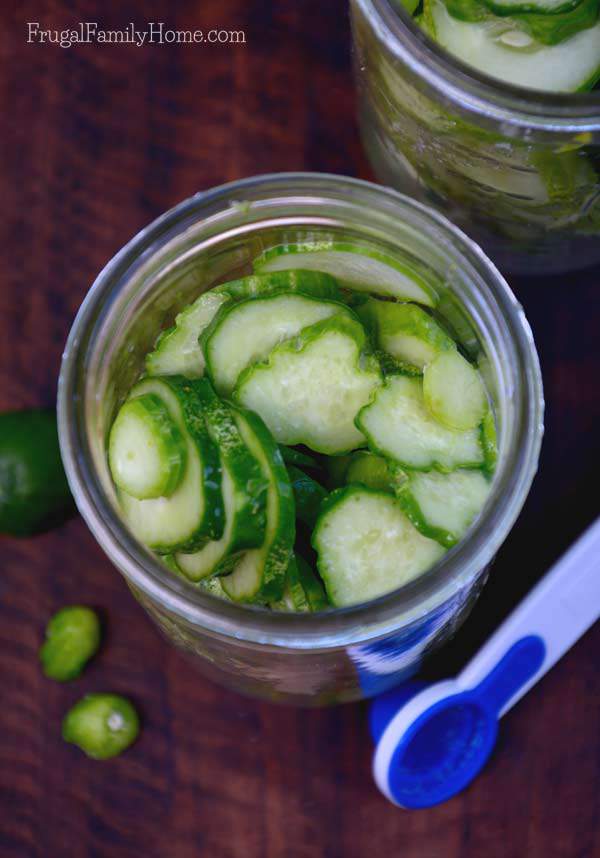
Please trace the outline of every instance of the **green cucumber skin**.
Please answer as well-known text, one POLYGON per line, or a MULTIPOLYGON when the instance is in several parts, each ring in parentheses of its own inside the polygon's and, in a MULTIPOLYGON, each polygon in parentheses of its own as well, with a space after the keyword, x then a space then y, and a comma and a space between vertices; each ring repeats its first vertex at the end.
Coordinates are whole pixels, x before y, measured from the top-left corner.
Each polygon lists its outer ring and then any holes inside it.
MULTIPOLYGON (((207 375, 215 382, 217 378, 215 363, 215 356, 212 352, 214 339, 222 325, 227 323, 228 316, 232 312, 237 312, 246 305, 260 300, 264 307, 271 301, 275 301, 287 295, 302 298, 317 305, 325 304, 332 307, 332 315, 336 308, 340 314, 348 316, 355 314, 342 302, 319 298, 307 293, 282 290, 271 292, 265 295, 250 296, 235 302, 225 304, 219 309, 211 322, 200 335, 199 341, 204 357, 207 375)), ((244 373, 253 366, 261 363, 266 360, 267 354, 261 359, 251 363, 243 369, 237 380, 238 382, 244 373)), ((231 395, 232 391, 219 391, 231 395)), ((218 390, 220 385, 215 384, 218 390)))
POLYGON ((493 411, 489 409, 484 417, 481 426, 481 441, 484 457, 483 471, 488 477, 492 477, 496 467, 498 455, 496 425, 493 411))
MULTIPOLYGON (((260 546, 263 542, 266 519, 266 493, 268 485, 258 462, 243 442, 233 416, 233 406, 222 400, 212 391, 212 400, 206 407, 206 418, 209 432, 219 451, 223 462, 231 477, 235 488, 236 502, 236 525, 230 549, 231 553, 260 546)), ((221 574, 226 566, 221 568, 214 574, 221 574)))
POLYGON ((213 290, 219 293, 225 292, 229 297, 236 299, 264 295, 277 291, 286 291, 303 293, 318 298, 336 300, 341 300, 341 293, 339 285, 335 278, 329 274, 298 269, 294 269, 286 271, 265 273, 256 273, 236 280, 221 284, 213 290))
POLYGON ((131 391, 130 397, 135 396, 145 391, 147 385, 166 384, 177 398, 180 405, 185 429, 198 450, 203 472, 203 488, 205 501, 203 518, 190 538, 176 545, 153 545, 152 550, 159 554, 171 554, 177 551, 192 552, 202 547, 209 540, 221 539, 224 527, 224 508, 221 490, 221 472, 218 449, 210 437, 203 410, 211 400, 213 393, 210 383, 204 379, 191 380, 181 376, 169 376, 158 378, 151 377, 138 382, 131 391))
POLYGON ((298 468, 289 464, 287 468, 294 494, 297 518, 309 527, 313 527, 316 522, 320 505, 328 493, 326 489, 313 479, 298 468))
MULTIPOLYGON (((378 250, 360 246, 360 251, 357 250, 357 246, 347 242, 339 242, 326 239, 319 241, 307 241, 294 244, 285 244, 270 248, 264 252, 254 260, 254 268, 257 273, 261 273, 262 269, 271 259, 282 256, 293 256, 298 253, 317 252, 344 252, 357 253, 393 268, 414 281, 424 294, 427 300, 422 302, 432 306, 436 305, 438 298, 436 290, 424 279, 420 273, 407 263, 402 263, 390 256, 378 250)), ((365 291, 370 291, 368 287, 373 284, 365 282, 363 286, 367 287, 365 291)), ((349 288, 361 291, 354 286, 349 286, 349 288)), ((292 261, 289 268, 294 269, 292 261)), ((347 285, 340 281, 342 286, 347 285)), ((396 298, 395 294, 390 296, 396 298)))
MULTIPOLYGON (((278 507, 278 520, 276 529, 270 540, 266 555, 261 578, 254 593, 244 601, 266 604, 279 601, 282 597, 285 581, 285 576, 293 551, 296 534, 295 509, 294 496, 287 470, 279 449, 270 432, 260 417, 251 411, 232 405, 232 409, 245 424, 261 446, 269 465, 271 483, 277 495, 278 507)), ((227 595, 227 576, 221 579, 227 595)))
MULTIPOLYGON (((368 349, 368 341, 363 327, 357 317, 346 308, 348 315, 342 316, 334 316, 303 329, 298 336, 290 340, 282 342, 271 351, 267 359, 250 366, 241 373, 233 393, 233 400, 242 404, 241 398, 244 385, 255 372, 268 371, 274 358, 285 352, 296 354, 300 354, 325 333, 334 330, 342 333, 353 339, 357 348, 357 358, 355 367, 357 371, 371 373, 378 378, 378 383, 374 387, 374 391, 382 381, 381 371, 376 358, 368 349)), ((338 450, 324 449, 318 449, 315 445, 311 445, 310 449, 325 455, 342 456, 355 450, 357 445, 338 450)), ((305 444, 305 439, 299 437, 289 441, 287 445, 305 444)))
POLYGON ((345 484, 352 484, 358 483, 372 489, 383 491, 395 494, 406 481, 406 475, 400 466, 388 458, 384 458, 369 452, 360 451, 352 455, 345 473, 345 484))

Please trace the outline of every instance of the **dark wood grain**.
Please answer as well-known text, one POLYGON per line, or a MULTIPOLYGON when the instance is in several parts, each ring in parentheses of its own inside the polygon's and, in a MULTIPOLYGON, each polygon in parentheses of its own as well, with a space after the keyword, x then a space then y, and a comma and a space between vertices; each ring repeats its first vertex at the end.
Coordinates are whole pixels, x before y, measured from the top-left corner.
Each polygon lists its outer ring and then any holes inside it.
MULTIPOLYGON (((600 855, 600 690, 597 682, 600 629, 590 632, 505 721, 498 753, 473 789, 436 810, 406 814, 386 803, 372 785, 365 706, 305 712, 245 700, 198 677, 152 627, 79 519, 56 532, 27 541, 0 539, 0 857, 8 858, 192 858, 356 858, 401 855, 405 858, 589 858, 600 855), (145 723, 139 744, 123 757, 107 763, 93 763, 59 739, 62 714, 77 697, 91 689, 125 692, 138 703, 145 723), (75 601, 98 606, 106 622, 104 648, 79 681, 63 686, 43 679, 36 661, 45 620, 55 608, 75 601)), ((256 172, 308 168, 370 177, 357 137, 349 62, 349 30, 345 0, 211 0, 115 3, 26 0, 2 5, 0 107, 2 119, 0 177, 2 264, 0 287, 0 409, 53 403, 62 347, 72 319, 95 274, 128 237, 163 210, 199 189, 256 172), (172 27, 245 29, 247 45, 214 47, 60 47, 26 45, 26 21, 60 29, 80 20, 99 21, 109 29, 125 23, 166 20, 172 27)), ((522 517, 501 552, 479 605, 459 636, 429 668, 433 675, 455 670, 598 511, 600 273, 514 283, 534 328, 542 359, 548 404, 547 429, 540 474, 522 517)))

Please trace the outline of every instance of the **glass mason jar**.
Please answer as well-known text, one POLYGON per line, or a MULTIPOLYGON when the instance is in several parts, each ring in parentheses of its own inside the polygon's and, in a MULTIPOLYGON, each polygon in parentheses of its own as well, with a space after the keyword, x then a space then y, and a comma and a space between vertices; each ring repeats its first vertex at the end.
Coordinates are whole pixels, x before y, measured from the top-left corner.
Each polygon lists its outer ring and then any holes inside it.
POLYGON ((586 267, 600 262, 600 91, 581 95, 556 95, 509 87, 462 64, 430 40, 394 0, 351 0, 353 27, 355 76, 358 84, 361 133, 371 163, 380 180, 443 211, 455 223, 472 235, 502 269, 528 274, 551 273, 586 267))
POLYGON ((417 668, 424 653, 450 635, 470 608, 486 576, 486 569, 519 513, 536 470, 542 432, 543 399, 538 361, 529 325, 508 286, 479 248, 439 215, 393 191, 348 178, 318 174, 283 174, 247 179, 200 193, 175 207, 138 234, 104 267, 82 305, 66 345, 59 383, 58 410, 61 447, 68 478, 79 509, 102 548, 125 577, 130 588, 170 641, 187 653, 209 676, 235 689, 274 700, 312 705, 353 700, 385 690, 417 668), (414 259, 440 284, 440 313, 484 372, 499 420, 499 459, 489 502, 467 537, 423 577, 373 602, 316 614, 286 614, 219 600, 179 578, 133 538, 120 517, 107 464, 106 439, 115 409, 142 370, 144 355, 152 348, 155 338, 181 308, 211 286, 248 272, 253 258, 265 248, 282 242, 331 237, 364 242, 400 257, 414 259))

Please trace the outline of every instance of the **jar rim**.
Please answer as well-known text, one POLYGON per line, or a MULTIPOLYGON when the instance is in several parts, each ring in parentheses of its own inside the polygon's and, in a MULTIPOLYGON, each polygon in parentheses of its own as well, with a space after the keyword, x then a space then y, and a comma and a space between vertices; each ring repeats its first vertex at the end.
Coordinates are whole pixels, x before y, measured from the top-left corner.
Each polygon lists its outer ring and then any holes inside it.
POLYGON ((292 649, 325 648, 377 638, 398 627, 398 617, 418 608, 428 599, 450 588, 471 569, 473 574, 487 566, 506 537, 522 507, 536 471, 543 431, 543 394, 540 368, 532 333, 522 309, 503 277, 479 247, 442 215, 393 190, 354 178, 324 173, 279 173, 252 177, 218 186, 182 201, 139 232, 103 267, 80 307, 66 344, 59 378, 57 410, 61 451, 69 483, 80 511, 100 546, 132 585, 164 609, 213 634, 292 649), (218 203, 220 213, 238 205, 245 192, 250 196, 259 188, 270 191, 264 198, 270 202, 276 193, 286 193, 295 200, 321 200, 328 188, 351 197, 365 195, 373 206, 377 200, 382 208, 392 208, 400 220, 410 214, 437 234, 451 235, 474 270, 484 275, 486 285, 503 316, 509 321, 520 359, 519 376, 526 388, 521 407, 522 436, 495 479, 497 502, 488 505, 471 531, 430 570, 416 580, 369 602, 312 614, 273 612, 216 599, 174 576, 131 535, 106 496, 82 432, 77 411, 82 396, 80 388, 89 335, 97 317, 103 315, 111 292, 124 289, 132 269, 144 260, 152 259, 174 236, 186 230, 192 217, 202 221, 202 208, 218 203))
POLYGON ((510 85, 481 73, 453 56, 427 36, 404 9, 392 5, 393 0, 353 0, 394 57, 408 67, 415 76, 461 113, 477 117, 487 123, 501 123, 507 132, 512 126, 515 133, 534 130, 549 133, 600 134, 600 92, 576 93, 551 93, 510 85))

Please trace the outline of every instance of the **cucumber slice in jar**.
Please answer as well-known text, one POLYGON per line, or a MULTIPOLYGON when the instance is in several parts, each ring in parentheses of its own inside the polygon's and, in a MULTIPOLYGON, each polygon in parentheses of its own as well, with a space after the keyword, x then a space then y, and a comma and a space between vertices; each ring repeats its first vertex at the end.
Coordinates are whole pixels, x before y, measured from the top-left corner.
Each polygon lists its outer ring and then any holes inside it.
POLYGON ((416 304, 408 303, 400 304, 371 298, 355 310, 359 317, 374 338, 379 348, 397 360, 406 362, 411 366, 421 369, 438 356, 441 352, 456 349, 455 343, 432 317, 416 304))
POLYGON ((546 45, 536 40, 509 20, 497 17, 476 22, 460 20, 451 15, 442 0, 425 0, 435 32, 435 40, 454 56, 484 73, 506 83, 537 90, 553 92, 573 92, 591 88, 600 75, 600 59, 598 47, 600 40, 600 20, 593 26, 582 30, 558 44, 546 45))
POLYGON ((400 262, 397 258, 375 249, 351 243, 325 240, 281 245, 267 250, 254 261, 256 272, 271 272, 299 268, 313 270, 331 274, 342 284, 354 290, 384 295, 405 301, 414 301, 432 307, 437 303, 436 291, 423 275, 407 262, 400 262))
POLYGON ((246 552, 231 573, 219 579, 227 596, 236 602, 257 602, 268 603, 279 600, 282 596, 286 571, 292 555, 295 538, 295 509, 293 493, 288 474, 278 448, 271 434, 259 416, 245 410, 233 408, 234 416, 241 435, 247 447, 259 462, 264 476, 268 479, 266 510, 267 518, 264 541, 260 547, 246 552))
POLYGON ((488 408, 488 404, 485 389, 479 373, 458 351, 442 353, 430 364, 425 367, 423 378, 423 393, 425 402, 432 415, 447 428, 458 430, 468 430, 480 425, 488 408))
POLYGON ((424 535, 437 541, 442 545, 448 548, 456 544, 465 533, 472 522, 484 505, 490 490, 490 483, 481 472, 456 470, 448 474, 413 472, 407 475, 407 480, 397 493, 400 506, 416 528, 424 535))
POLYGON ((108 457, 112 477, 118 488, 139 500, 171 495, 180 483, 186 465, 186 443, 178 427, 160 398, 154 394, 145 394, 124 403, 113 424, 110 435, 108 457))
POLYGON ((338 607, 370 600, 396 589, 423 574, 444 554, 444 549, 439 543, 424 536, 415 528, 401 509, 398 500, 388 493, 354 485, 335 491, 325 503, 313 536, 313 544, 318 554, 318 567, 331 603, 338 607))
POLYGON ((285 444, 302 444, 317 452, 333 455, 348 452, 364 444, 364 436, 354 423, 358 411, 370 401, 375 390, 381 384, 381 375, 376 359, 365 351, 367 343, 364 330, 357 320, 339 315, 304 329, 295 339, 282 343, 271 352, 266 362, 252 366, 242 373, 234 392, 236 401, 260 414, 278 442, 285 444))
POLYGON ((198 551, 193 553, 177 553, 176 560, 178 567, 189 580, 198 581, 209 576, 223 574, 230 571, 240 557, 242 551, 260 546, 264 542, 266 495, 268 483, 257 460, 247 447, 242 438, 230 406, 215 395, 204 411, 210 436, 219 449, 222 472, 222 487, 225 515, 225 525, 221 539, 210 541, 198 551))
POLYGON ((304 591, 311 612, 315 612, 327 609, 330 605, 329 601, 325 592, 323 584, 320 578, 302 556, 296 555, 299 579, 304 591))
POLYGON ((176 424, 186 443, 186 462, 183 476, 176 490, 168 497, 140 500, 119 489, 118 498, 126 522, 136 537, 149 548, 161 554, 168 554, 177 551, 194 551, 210 539, 219 539, 222 535, 224 514, 218 451, 208 432, 203 415, 204 408, 214 395, 208 382, 204 380, 191 381, 179 376, 164 378, 148 378, 135 385, 130 394, 130 400, 148 394, 156 395, 167 409, 171 418, 176 424))
POLYGON ((435 420, 425 405, 421 379, 396 376, 388 378, 383 386, 376 393, 372 403, 363 408, 357 418, 357 424, 366 437, 371 450, 408 468, 425 471, 432 469, 447 471, 459 468, 479 468, 485 463, 478 429, 460 431, 448 429, 435 420))
POLYGON ((339 302, 325 301, 295 293, 276 293, 270 296, 249 298, 222 308, 200 338, 208 372, 220 394, 229 396, 244 368, 266 357, 274 346, 297 335, 301 330, 321 320, 340 314, 350 316, 351 311, 339 302))
POLYGON ((305 293, 318 298, 339 300, 341 294, 336 281, 328 275, 310 271, 297 270, 261 275, 252 275, 222 284, 204 293, 176 317, 175 326, 162 333, 155 344, 155 349, 146 357, 146 372, 150 375, 167 375, 180 374, 192 378, 203 376, 205 368, 204 357, 199 342, 199 336, 210 323, 221 306, 230 301, 282 290, 305 293))

